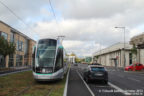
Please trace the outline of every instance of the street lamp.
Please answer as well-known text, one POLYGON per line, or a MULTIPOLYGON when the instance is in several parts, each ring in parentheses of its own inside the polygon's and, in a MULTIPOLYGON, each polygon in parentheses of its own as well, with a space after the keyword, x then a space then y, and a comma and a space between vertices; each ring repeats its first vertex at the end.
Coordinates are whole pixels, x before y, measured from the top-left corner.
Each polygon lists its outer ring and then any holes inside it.
POLYGON ((117 28, 123 29, 124 35, 124 50, 123 48, 124 52, 124 68, 126 66, 126 62, 125 55, 125 27, 114 27, 117 28))

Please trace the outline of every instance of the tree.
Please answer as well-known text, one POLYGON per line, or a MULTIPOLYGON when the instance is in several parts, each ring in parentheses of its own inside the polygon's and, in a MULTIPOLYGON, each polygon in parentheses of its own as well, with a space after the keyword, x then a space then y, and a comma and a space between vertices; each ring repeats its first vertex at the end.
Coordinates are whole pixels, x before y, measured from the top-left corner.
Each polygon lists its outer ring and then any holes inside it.
POLYGON ((137 61, 136 56, 137 58, 137 49, 135 44, 133 44, 133 46, 131 50, 131 53, 133 54, 133 58, 136 62, 137 61))
MULTIPOLYGON (((134 57, 135 61, 137 61, 136 56, 137 58, 137 49, 135 45, 136 44, 133 44, 133 48, 131 49, 131 53, 135 55, 134 57)), ((135 71, 136 69, 133 70, 135 71)), ((133 67, 135 68, 137 67, 133 67)))
POLYGON ((100 56, 96 56, 96 59, 100 58, 98 57, 100 56))
POLYGON ((76 63, 80 63, 81 61, 81 59, 76 56, 75 61, 76 59, 76 63))
POLYGON ((133 44, 133 48, 131 49, 131 53, 135 54, 136 56, 137 54, 137 49, 135 45, 136 44, 133 44))
POLYGON ((15 44, 11 42, 8 42, 5 38, 1 36, 0 39, 0 53, 4 58, 4 65, 5 63, 5 59, 7 55, 14 54, 16 49, 15 46, 15 44))

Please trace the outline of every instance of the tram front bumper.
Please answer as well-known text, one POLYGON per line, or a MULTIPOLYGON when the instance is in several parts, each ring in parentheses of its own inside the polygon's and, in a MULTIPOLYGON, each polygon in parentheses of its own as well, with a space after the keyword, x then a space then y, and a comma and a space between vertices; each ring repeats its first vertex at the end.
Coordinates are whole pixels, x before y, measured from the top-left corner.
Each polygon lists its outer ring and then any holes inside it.
POLYGON ((33 72, 34 79, 38 81, 50 81, 54 80, 61 79, 63 78, 64 72, 62 71, 58 71, 60 72, 46 74, 42 74, 33 72))

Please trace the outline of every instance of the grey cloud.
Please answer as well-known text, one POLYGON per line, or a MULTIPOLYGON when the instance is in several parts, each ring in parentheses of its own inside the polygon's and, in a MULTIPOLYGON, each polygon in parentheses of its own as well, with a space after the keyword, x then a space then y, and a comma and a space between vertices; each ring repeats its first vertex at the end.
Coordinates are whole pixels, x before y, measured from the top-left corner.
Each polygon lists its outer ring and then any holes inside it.
POLYGON ((125 11, 134 7, 136 7, 142 3, 144 3, 142 0, 136 1, 138 0, 62 0, 59 2, 56 1, 58 0, 53 0, 55 1, 54 3, 56 6, 55 7, 62 12, 64 17, 68 19, 70 18, 77 19, 95 18, 105 18, 113 16, 115 14, 120 13, 124 13, 125 11), (140 2, 136 4, 135 5, 135 1, 140 2))
MULTIPOLYGON (((64 35, 66 36, 65 40, 69 40, 75 42, 71 45, 67 45, 72 47, 66 49, 71 50, 72 50, 76 52, 80 55, 82 55, 90 53, 99 49, 100 48, 98 48, 100 44, 104 47, 106 47, 117 42, 123 41, 123 31, 119 29, 114 29, 115 26, 124 26, 127 28, 126 32, 127 40, 128 42, 130 38, 129 34, 136 34, 137 31, 135 31, 137 27, 142 25, 144 20, 143 15, 144 17, 144 5, 143 7, 144 1, 142 0, 51 0, 56 13, 58 12, 58 13, 63 16, 58 18, 66 19, 64 20, 59 20, 57 25, 55 20, 49 20, 53 16, 51 12, 47 9, 43 10, 43 6, 49 8, 49 4, 48 0, 23 0, 25 1, 17 0, 1 0, 5 3, 19 16, 30 26, 37 32, 31 32, 33 38, 33 34, 37 34, 41 38, 51 37, 55 37, 59 35, 64 35), (93 41, 94 42, 98 44, 98 46, 93 45, 93 41), (74 43, 78 42, 78 45, 74 44, 74 43), (41 19, 42 20, 37 20, 37 19, 41 19), (89 52, 86 50, 90 50, 89 52)), ((19 29, 23 32, 30 32, 30 30, 23 24, 5 8, 4 7, 0 5, 0 10, 1 14, 0 19, 9 24, 13 26, 17 29, 19 29)))

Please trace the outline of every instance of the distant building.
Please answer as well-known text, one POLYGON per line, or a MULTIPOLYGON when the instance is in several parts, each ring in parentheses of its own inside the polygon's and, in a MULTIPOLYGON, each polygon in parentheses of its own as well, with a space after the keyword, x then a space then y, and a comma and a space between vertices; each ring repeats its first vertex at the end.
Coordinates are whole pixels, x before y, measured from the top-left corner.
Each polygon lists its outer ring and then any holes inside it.
MULTIPOLYGON (((93 56, 93 62, 101 63, 103 65, 108 66, 123 67, 124 67, 124 43, 117 43, 113 45, 107 48, 106 48, 94 53, 93 56)), ((127 43, 125 45, 125 62, 126 66, 132 64, 132 56, 131 51, 132 45, 131 45, 127 43)))
POLYGON ((71 63, 75 63, 76 55, 72 53, 73 54, 68 55, 68 62, 71 63))
MULTIPOLYGON (((0 36, 2 36, 7 40, 9 41, 7 42, 14 42, 16 45, 16 50, 15 54, 12 54, 6 57, 6 64, 4 64, 0 63, 0 68, 3 67, 7 67, 5 68, 12 67, 18 66, 16 67, 23 66, 28 66, 32 65, 32 52, 33 48, 36 43, 37 42, 33 40, 27 36, 15 29, 5 23, 1 21, 0 22, 0 36)), ((3 57, 4 56, 0 55, 1 59, 0 59, 2 62, 3 57)))

